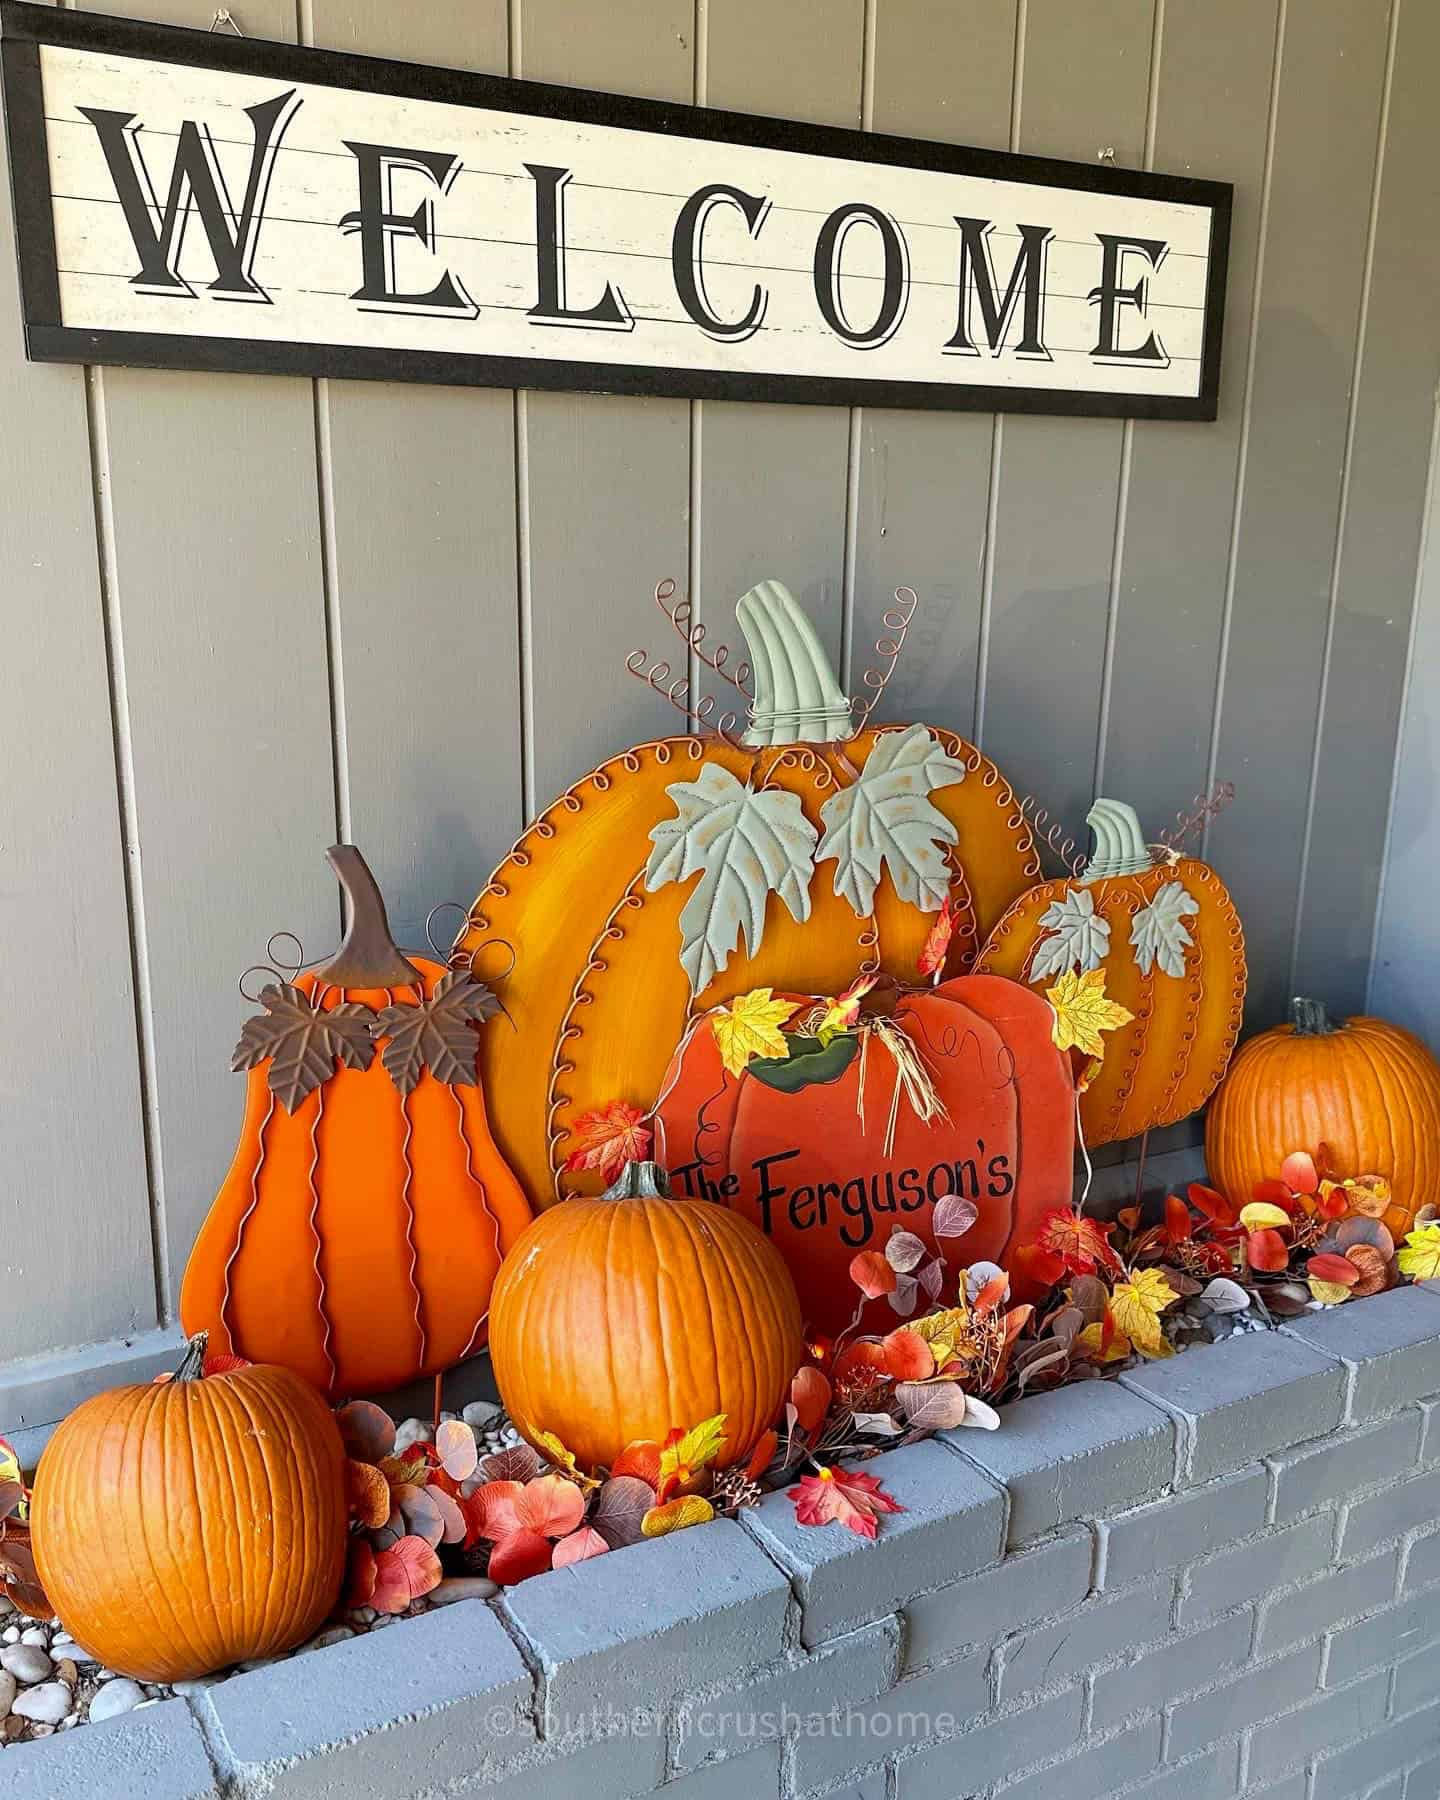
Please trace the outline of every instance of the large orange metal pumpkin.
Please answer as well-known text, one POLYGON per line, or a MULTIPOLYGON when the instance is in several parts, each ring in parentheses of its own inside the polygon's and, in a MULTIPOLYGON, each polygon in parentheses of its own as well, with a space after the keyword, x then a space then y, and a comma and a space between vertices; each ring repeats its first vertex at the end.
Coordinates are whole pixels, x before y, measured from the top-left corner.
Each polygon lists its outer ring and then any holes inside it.
POLYGON ((492 1366, 507 1412, 524 1436, 543 1450, 540 1433, 554 1433, 585 1467, 610 1466, 628 1442, 642 1438, 662 1441, 672 1428, 686 1428, 725 1413, 727 1439, 717 1467, 744 1460, 780 1411, 803 1353, 800 1311, 791 1279, 776 1249, 738 1215, 703 1202, 671 1198, 664 1174, 652 1163, 632 1163, 604 1197, 577 1197, 538 1216, 519 1239, 495 1286, 490 1331, 492 1366))
POLYGON ((343 1447, 333 1416, 315 1390, 288 1369, 256 1366, 199 1379, 204 1338, 196 1340, 175 1378, 165 1384, 125 1387, 92 1397, 60 1423, 40 1459, 32 1501, 32 1545, 49 1601, 76 1640, 111 1669, 151 1683, 195 1678, 239 1660, 273 1656, 304 1640, 321 1625, 337 1602, 345 1565, 347 1518, 343 1447))
POLYGON ((970 975, 901 996, 887 1021, 928 1076, 943 1112, 927 1120, 911 1102, 897 1059, 872 1024, 823 1048, 813 1039, 797 1038, 809 1051, 777 1063, 755 1060, 737 1076, 726 1072, 715 1035, 704 1018, 688 1033, 666 1074, 656 1112, 656 1147, 683 1191, 714 1197, 761 1228, 781 1252, 794 1277, 810 1332, 834 1334, 847 1325, 857 1301, 848 1266, 862 1249, 883 1249, 892 1229, 901 1226, 947 1254, 953 1269, 983 1259, 1002 1261, 1011 1241, 1029 1241, 1046 1209, 1068 1205, 1073 1183, 1075 1088, 1070 1062, 1052 1043, 1053 1010, 1038 994, 995 975, 970 975), (951 1192, 976 1202, 980 1218, 964 1238, 935 1241, 930 1224, 936 1202, 951 1192))
POLYGON ((1288 1153, 1327 1146, 1336 1172, 1343 1177, 1378 1174, 1391 1183, 1392 1203, 1383 1220, 1398 1240, 1409 1229, 1420 1206, 1440 1201, 1440 1064, 1419 1039, 1403 1028, 1369 1016, 1333 1022, 1322 1003, 1296 998, 1291 1021, 1251 1039, 1236 1056, 1206 1115, 1206 1156, 1210 1178, 1229 1195, 1248 1200, 1257 1182, 1275 1177, 1288 1153))

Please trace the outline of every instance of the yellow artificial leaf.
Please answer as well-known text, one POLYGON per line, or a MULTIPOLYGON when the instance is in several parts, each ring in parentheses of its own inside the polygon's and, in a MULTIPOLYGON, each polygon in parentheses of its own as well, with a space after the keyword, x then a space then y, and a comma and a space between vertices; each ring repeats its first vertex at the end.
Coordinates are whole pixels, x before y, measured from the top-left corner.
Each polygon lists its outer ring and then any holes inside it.
POLYGON ((1351 1298, 1351 1287, 1343 1283, 1331 1282, 1315 1277, 1308 1277, 1308 1285, 1314 1299, 1326 1305, 1337 1305, 1351 1298))
POLYGON ((1118 1284, 1112 1292, 1111 1310, 1116 1328, 1128 1338, 1137 1352, 1148 1358, 1161 1359, 1173 1353, 1160 1325, 1160 1314, 1179 1298, 1161 1273, 1153 1268, 1136 1270, 1131 1282, 1118 1284))
POLYGON ((1440 1223, 1431 1223, 1410 1231, 1398 1254, 1397 1262, 1400 1272, 1417 1280, 1429 1280, 1440 1276, 1440 1223))
POLYGON ((13 1448, 6 1439, 0 1437, 0 1484, 11 1482, 19 1484, 22 1479, 18 1458, 13 1448))
POLYGON ((762 987, 738 997, 712 1016, 712 1027, 725 1071, 738 1076, 753 1057, 787 1059, 789 1054, 789 1043, 779 1027, 796 1012, 798 1003, 774 999, 772 987, 762 987))
POLYGON ((1293 1225, 1292 1217, 1284 1209, 1273 1203, 1255 1201, 1243 1206, 1239 1215, 1240 1224, 1249 1232, 1268 1228, 1287 1229, 1293 1225))
POLYGON ((1105 972, 1102 966, 1078 975, 1074 969, 1066 970, 1045 994, 1055 1012, 1052 1040, 1061 1051, 1074 1047, 1089 1057, 1104 1058, 1104 1044, 1101 1034, 1131 1022, 1134 1016, 1129 1010, 1105 997, 1105 972))
POLYGON ((574 1455, 555 1434, 548 1431, 537 1431, 536 1436, 536 1445, 556 1471, 584 1489, 597 1488, 600 1484, 598 1480, 580 1471, 574 1455))
POLYGON ((1088 1360, 1103 1364, 1122 1360, 1131 1354, 1131 1345, 1124 1333, 1117 1329, 1112 1332, 1109 1344, 1102 1347, 1104 1327, 1103 1321, 1098 1321, 1085 1327, 1076 1337, 1075 1346, 1088 1360))
POLYGON ((871 975, 860 977, 843 993, 830 1002, 815 1029, 815 1035, 822 1045, 827 1046, 835 1037, 852 1029, 859 1018, 860 1003, 875 985, 878 977, 871 975))
POLYGON ((721 1413, 686 1431, 674 1444, 667 1443, 660 1452, 660 1473, 663 1485, 665 1477, 673 1475, 684 1481, 696 1472, 712 1463, 726 1442, 725 1426, 728 1415, 721 1413))
POLYGON ((908 1322, 902 1329, 914 1332, 926 1342, 932 1353, 937 1374, 960 1355, 960 1339, 967 1332, 969 1324, 969 1310, 962 1308, 951 1308, 908 1322))
POLYGON ((649 1538, 662 1536, 690 1526, 710 1521, 715 1517, 714 1508, 704 1496, 692 1495, 678 1498, 650 1508, 643 1515, 640 1528, 643 1536, 649 1538))

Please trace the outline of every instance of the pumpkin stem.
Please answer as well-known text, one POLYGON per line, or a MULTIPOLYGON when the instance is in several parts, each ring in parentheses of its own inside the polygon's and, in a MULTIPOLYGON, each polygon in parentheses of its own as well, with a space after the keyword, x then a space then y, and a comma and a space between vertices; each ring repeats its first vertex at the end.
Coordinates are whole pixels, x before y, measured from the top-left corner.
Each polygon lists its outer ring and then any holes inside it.
POLYGON ((748 748, 847 739, 855 733, 850 701, 841 691, 827 655, 812 624, 784 583, 767 579, 757 584, 737 601, 736 615, 748 647, 756 685, 750 725, 742 740, 748 748))
POLYGON ((1126 803, 1099 798, 1086 816, 1095 840, 1095 850, 1084 872, 1083 881, 1086 885, 1108 878, 1141 873, 1153 866, 1154 858, 1145 841, 1135 809, 1126 803))
POLYGON ((349 902, 349 923, 342 944, 334 957, 317 971, 318 978, 338 988, 383 988, 423 984, 421 974, 396 946, 390 931, 385 905, 380 890, 360 850, 352 845, 334 845, 325 853, 349 902))
POLYGON ((671 1188, 668 1174, 662 1166, 652 1161, 628 1161, 619 1177, 600 1197, 606 1200, 617 1200, 647 1198, 671 1198, 671 1188))
POLYGON ((1293 1031, 1296 1036, 1323 1036, 1335 1034, 1340 1028, 1331 1018, 1323 1002, 1298 996, 1292 999, 1291 1008, 1293 1031))
POLYGON ((202 1377, 208 1346, 208 1331, 202 1329, 188 1341, 182 1361, 175 1371, 172 1380, 177 1383, 197 1380, 202 1377))

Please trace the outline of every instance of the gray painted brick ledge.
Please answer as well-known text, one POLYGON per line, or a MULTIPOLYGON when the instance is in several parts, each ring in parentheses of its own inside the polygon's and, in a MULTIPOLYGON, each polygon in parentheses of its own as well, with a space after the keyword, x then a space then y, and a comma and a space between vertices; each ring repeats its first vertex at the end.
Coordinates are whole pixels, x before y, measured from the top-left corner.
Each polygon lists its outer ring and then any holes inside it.
POLYGON ((893 1452, 870 1465, 904 1506, 871 1545, 838 1528, 799 1529, 783 1493, 744 1515, 533 1579, 489 1604, 465 1602, 109 1722, 0 1752, 5 1800, 79 1800, 142 1791, 153 1800, 261 1800, 261 1796, 403 1800, 666 1797, 676 1800, 842 1795, 871 1800, 1213 1800, 1338 1800, 1383 1786, 1384 1800, 1434 1800, 1440 1789, 1440 1702, 1432 1676, 1440 1642, 1440 1359, 1440 1294, 1407 1288, 1138 1370, 1007 1406, 1000 1433, 959 1432, 893 1452))

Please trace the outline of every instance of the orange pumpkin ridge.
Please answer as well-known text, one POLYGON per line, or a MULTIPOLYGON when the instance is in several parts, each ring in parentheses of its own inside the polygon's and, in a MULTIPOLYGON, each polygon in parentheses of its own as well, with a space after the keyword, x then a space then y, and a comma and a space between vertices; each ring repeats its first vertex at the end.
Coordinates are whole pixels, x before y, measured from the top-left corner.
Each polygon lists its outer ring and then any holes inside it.
POLYGON ((789 1274, 774 1247, 737 1215, 704 1202, 670 1198, 663 1173, 652 1164, 631 1164, 606 1196, 574 1198, 537 1216, 515 1245, 494 1288, 490 1333, 492 1364, 502 1400, 520 1433, 544 1452, 542 1433, 554 1433, 585 1468, 610 1467, 626 1443, 638 1438, 662 1440, 671 1428, 685 1429, 719 1413, 727 1415, 727 1439, 719 1466, 743 1461, 779 1413, 803 1353, 799 1307, 789 1274))
MULTIPOLYGON (((383 1063, 389 1037, 372 1030, 376 1050, 367 1065, 337 1066, 287 1110, 269 1056, 249 1060, 246 1110, 235 1158, 193 1250, 181 1292, 181 1315, 187 1331, 210 1330, 215 1349, 294 1368, 331 1397, 388 1389, 440 1370, 472 1352, 484 1332, 490 1286, 505 1249, 529 1219, 525 1198, 491 1141, 479 1083, 438 1080, 426 1064, 403 1093, 383 1063)), ((440 963, 403 957, 389 936, 383 903, 358 851, 341 845, 330 856, 352 898, 351 926, 339 952, 320 971, 296 977, 289 990, 321 1016, 345 1007, 352 1032, 355 1008, 417 1007, 433 999, 440 983, 457 979, 440 963)))
POLYGON ((32 1504, 32 1542, 41 1578, 55 1610, 78 1643, 112 1669, 144 1681, 172 1681, 205 1675, 232 1662, 281 1654, 314 1633, 337 1602, 344 1571, 347 1519, 343 1447, 332 1415, 314 1390, 288 1369, 256 1366, 197 1380, 206 1345, 203 1335, 191 1345, 181 1369, 169 1383, 115 1389, 86 1401, 58 1426, 39 1462, 32 1504))
POLYGON ((1241 1048, 1209 1106, 1206 1122, 1206 1157, 1211 1179, 1227 1193, 1247 1199, 1256 1183, 1276 1175, 1285 1156, 1296 1150, 1316 1151, 1325 1143, 1340 1176, 1381 1175, 1391 1184, 1391 1203, 1383 1221, 1398 1240, 1412 1227, 1416 1210, 1440 1195, 1440 1065, 1420 1040, 1399 1026, 1361 1015, 1336 1023, 1318 1001, 1295 999, 1292 1021, 1257 1035, 1241 1048))

